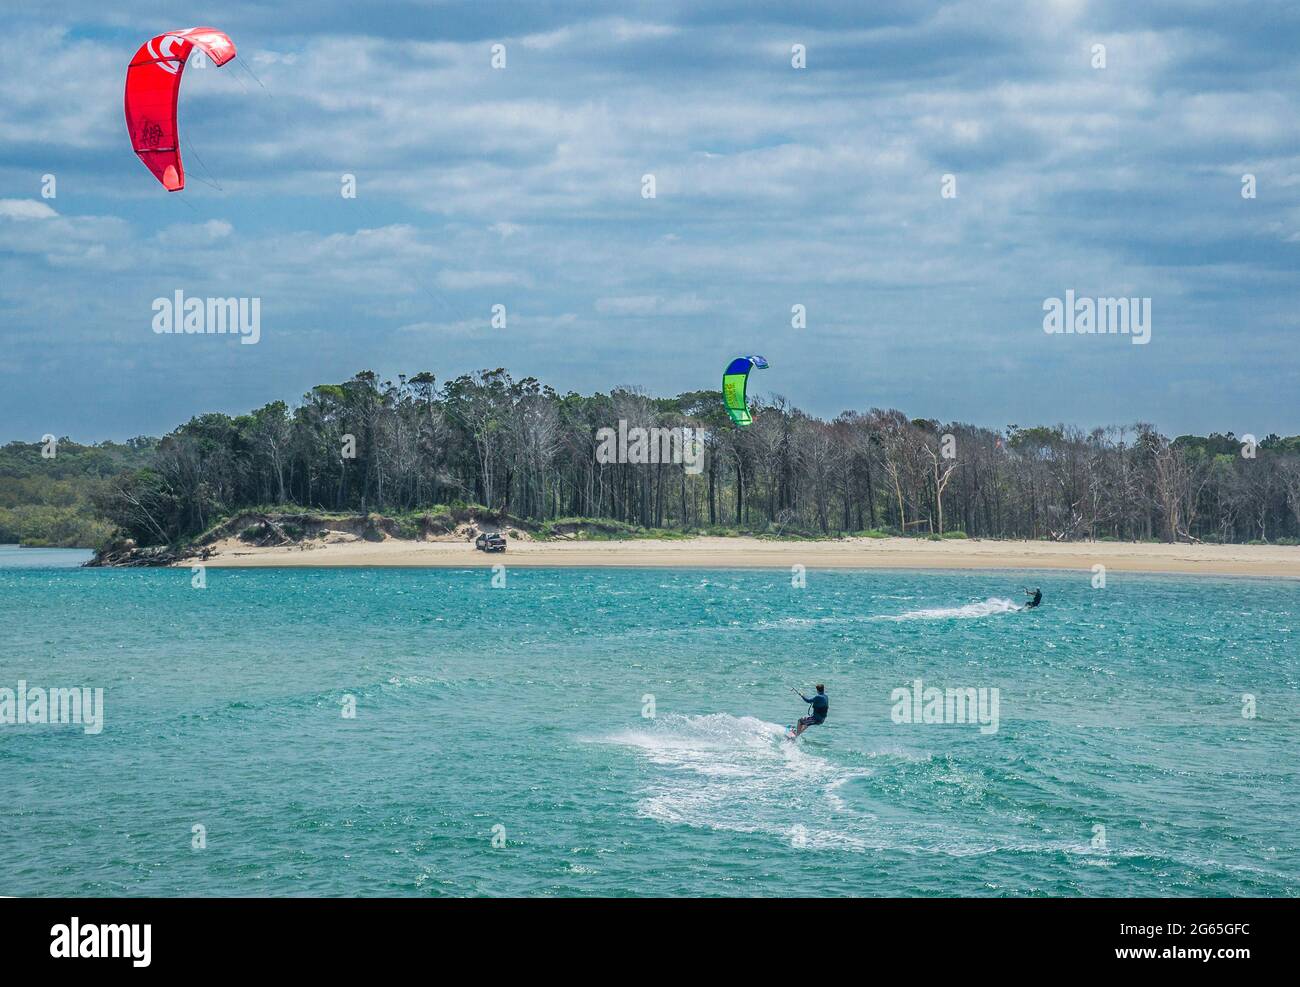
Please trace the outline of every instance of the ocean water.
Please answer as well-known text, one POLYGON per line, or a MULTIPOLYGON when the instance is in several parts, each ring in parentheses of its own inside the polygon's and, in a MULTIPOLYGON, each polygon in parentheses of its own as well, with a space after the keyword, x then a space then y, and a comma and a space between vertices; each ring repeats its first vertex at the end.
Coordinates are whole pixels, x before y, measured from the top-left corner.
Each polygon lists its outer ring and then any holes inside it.
POLYGON ((66 568, 78 566, 90 560, 94 553, 88 550, 25 548, 12 544, 0 544, 0 569, 13 568, 66 568))
POLYGON ((1049 896, 1293 896, 1300 892, 1300 586, 1293 582, 1112 575, 1102 590, 1085 573, 808 572, 806 588, 792 588, 788 571, 512 569, 499 589, 486 569, 207 570, 207 589, 192 589, 190 571, 15 567, 6 555, 0 568, 0 687, 102 687, 104 726, 0 725, 0 895, 1049 896), (997 731, 972 723, 895 723, 891 694, 921 678, 925 686, 999 690, 997 731), (810 687, 827 683, 832 716, 793 743, 783 730, 804 708, 789 686, 810 687), (1014 609, 1026 581, 1043 586, 1046 601, 1036 613, 1014 609))

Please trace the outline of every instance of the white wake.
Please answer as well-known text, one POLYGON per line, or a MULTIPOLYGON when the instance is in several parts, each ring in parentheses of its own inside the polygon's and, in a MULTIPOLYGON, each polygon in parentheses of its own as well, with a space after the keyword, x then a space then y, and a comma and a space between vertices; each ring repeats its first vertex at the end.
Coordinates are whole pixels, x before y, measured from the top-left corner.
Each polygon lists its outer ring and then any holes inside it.
POLYGON ((982 602, 972 603, 958 607, 923 609, 892 616, 881 616, 873 619, 885 621, 902 621, 956 619, 977 618, 1019 611, 1022 607, 1013 600, 1002 598, 990 598, 982 602))
POLYGON ((656 774, 637 806, 640 815, 666 823, 781 836, 797 847, 865 849, 861 836, 847 832, 849 819, 835 819, 847 810, 836 792, 845 782, 871 772, 837 766, 807 749, 805 743, 786 740, 784 726, 754 718, 718 713, 696 716, 666 713, 636 728, 603 738, 603 742, 636 749, 648 762, 664 770, 656 774))

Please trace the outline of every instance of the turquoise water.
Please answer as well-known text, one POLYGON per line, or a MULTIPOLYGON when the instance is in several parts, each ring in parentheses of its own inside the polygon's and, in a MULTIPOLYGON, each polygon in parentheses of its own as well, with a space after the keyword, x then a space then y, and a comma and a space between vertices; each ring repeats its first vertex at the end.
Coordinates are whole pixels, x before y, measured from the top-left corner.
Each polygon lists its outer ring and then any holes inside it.
POLYGON ((209 570, 207 589, 191 589, 189 571, 1 568, 0 686, 104 687, 105 727, 97 736, 74 726, 0 726, 0 895, 1036 895, 1287 896, 1299 894, 1300 587, 1295 583, 1112 575, 1105 590, 1072 573, 810 572, 802 590, 782 571, 510 569, 506 588, 492 588, 488 570, 209 570), (894 724, 890 693, 920 677, 927 685, 1000 689, 998 731, 985 735, 976 724, 894 724), (788 688, 825 680, 833 701, 830 721, 791 744, 782 729, 804 710, 788 688), (1019 614, 1007 602, 1028 579, 1045 589, 1043 609, 1019 614), (1243 693, 1256 697, 1257 717, 1243 718, 1243 693), (191 848, 193 826, 205 827, 206 849, 191 848), (346 696, 356 697, 356 719, 340 715, 346 696))
POLYGON ((0 569, 11 568, 66 568, 79 566, 90 560, 94 552, 88 550, 25 548, 12 544, 0 544, 0 569))

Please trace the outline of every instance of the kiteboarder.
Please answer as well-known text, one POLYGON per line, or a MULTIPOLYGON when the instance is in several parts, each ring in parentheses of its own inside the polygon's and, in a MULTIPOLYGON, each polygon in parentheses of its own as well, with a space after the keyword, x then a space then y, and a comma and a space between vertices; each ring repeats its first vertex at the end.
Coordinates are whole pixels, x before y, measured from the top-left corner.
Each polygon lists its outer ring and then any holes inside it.
POLYGON ((810 715, 800 718, 797 723, 793 736, 797 738, 800 734, 810 726, 823 724, 828 714, 829 706, 829 699, 825 692, 825 685, 820 683, 816 685, 816 691, 813 697, 805 697, 798 689, 793 689, 800 698, 811 707, 810 715))
POLYGON ((1040 605, 1042 598, 1042 593, 1040 588, 1036 587, 1032 590, 1024 588, 1024 592, 1030 599, 1022 609, 1027 610, 1034 609, 1040 605))

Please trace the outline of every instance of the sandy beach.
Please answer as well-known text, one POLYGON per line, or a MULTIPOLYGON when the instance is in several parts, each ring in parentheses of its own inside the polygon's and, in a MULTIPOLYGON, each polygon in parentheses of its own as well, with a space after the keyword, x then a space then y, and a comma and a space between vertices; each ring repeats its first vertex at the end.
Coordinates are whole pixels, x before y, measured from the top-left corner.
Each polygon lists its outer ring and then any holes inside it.
POLYGON ((607 541, 511 541, 505 553, 487 555, 465 540, 426 541, 388 540, 380 542, 356 541, 258 548, 231 539, 215 544, 206 565, 224 567, 328 567, 361 566, 450 567, 489 566, 500 563, 515 566, 620 567, 786 568, 799 563, 810 569, 1051 569, 1088 571, 1099 564, 1113 571, 1238 576, 1300 578, 1300 547, 1272 546, 1158 544, 1106 542, 1075 543, 957 540, 941 542, 901 538, 779 542, 748 538, 701 537, 692 539, 607 541))

